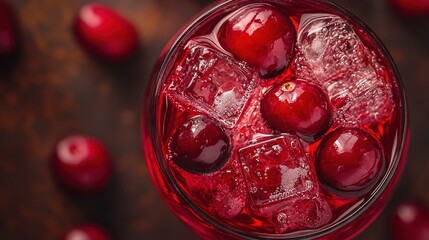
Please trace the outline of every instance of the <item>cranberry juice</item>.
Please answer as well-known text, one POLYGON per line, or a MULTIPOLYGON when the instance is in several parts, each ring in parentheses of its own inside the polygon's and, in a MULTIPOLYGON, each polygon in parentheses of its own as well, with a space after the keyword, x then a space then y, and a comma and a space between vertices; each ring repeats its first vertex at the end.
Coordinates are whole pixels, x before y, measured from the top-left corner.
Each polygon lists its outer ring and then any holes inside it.
POLYGON ((248 1, 243 0, 218 3, 190 25, 168 45, 154 73, 147 96, 143 130, 146 159, 152 178, 170 208, 198 234, 206 239, 223 238, 348 238, 357 234, 377 216, 390 196, 403 168, 407 142, 407 116, 405 99, 399 77, 388 54, 376 37, 358 20, 349 13, 330 3, 322 1, 248 1))

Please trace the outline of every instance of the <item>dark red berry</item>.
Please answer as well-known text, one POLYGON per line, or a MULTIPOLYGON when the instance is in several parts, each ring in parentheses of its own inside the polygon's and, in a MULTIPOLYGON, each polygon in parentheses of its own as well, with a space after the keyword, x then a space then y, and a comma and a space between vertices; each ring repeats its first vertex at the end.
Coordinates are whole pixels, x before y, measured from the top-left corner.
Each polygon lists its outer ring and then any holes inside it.
POLYGON ((274 75, 280 72, 288 66, 292 58, 295 41, 295 32, 292 23, 285 15, 274 8, 269 6, 255 6, 251 7, 247 7, 240 9, 230 18, 225 22, 220 31, 219 39, 221 46, 231 53, 238 59, 246 62, 258 70, 262 76, 269 77, 274 75))
POLYGON ((215 120, 205 116, 196 116, 184 122, 176 131, 173 136, 171 144, 172 158, 175 163, 182 168, 190 172, 199 173, 207 173, 215 171, 221 168, 227 160, 230 154, 230 140, 224 131, 215 120))
POLYGON ((74 28, 77 38, 86 50, 95 56, 108 61, 116 61, 125 60, 135 54, 139 46, 139 40, 137 32, 134 26, 125 18, 107 6, 100 4, 87 4, 81 8, 75 20, 74 28))
POLYGON ((326 187, 338 196, 347 197, 357 197, 367 194, 378 181, 385 170, 385 158, 381 147, 377 140, 368 133, 356 128, 340 128, 327 135, 322 141, 318 148, 315 161, 316 165, 316 170, 318 174, 320 181, 324 183, 326 187))
POLYGON ((104 146, 96 140, 85 136, 70 136, 58 142, 55 148, 52 163, 54 173, 60 182, 70 189, 79 192, 96 192, 104 188, 108 183, 111 178, 112 172, 111 160, 104 146))
POLYGON ((299 80, 294 80, 274 87, 268 90, 264 95, 261 101, 261 112, 268 125, 274 130, 281 132, 296 134, 306 140, 310 141, 318 137, 329 128, 332 117, 330 105, 326 96, 318 86, 299 80))
POLYGON ((19 42, 19 35, 17 19, 16 15, 11 6, 7 2, 0 0, 0 61, 8 58, 16 52, 18 48, 19 42))
POLYGON ((429 15, 429 0, 389 0, 393 7, 400 13, 408 17, 419 17, 427 15, 429 15))
POLYGON ((93 224, 83 224, 75 227, 71 229, 64 235, 63 240, 108 240, 112 239, 110 237, 104 229, 97 225, 93 224))
POLYGON ((407 240, 411 239, 416 240, 425 240, 429 239, 429 208, 422 203, 418 202, 414 200, 407 200, 398 204, 394 209, 393 214, 390 220, 390 234, 393 240, 407 240))

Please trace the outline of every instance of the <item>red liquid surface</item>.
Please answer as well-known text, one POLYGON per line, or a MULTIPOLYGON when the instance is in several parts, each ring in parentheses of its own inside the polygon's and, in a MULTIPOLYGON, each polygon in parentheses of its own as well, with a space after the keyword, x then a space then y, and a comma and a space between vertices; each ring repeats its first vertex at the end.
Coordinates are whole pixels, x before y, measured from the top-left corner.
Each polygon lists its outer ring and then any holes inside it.
MULTIPOLYGON (((394 163, 393 156, 397 150, 398 134, 401 130, 403 101, 401 102, 400 91, 388 58, 365 30, 345 16, 321 4, 291 4, 269 3, 291 20, 296 33, 293 59, 284 71, 274 76, 262 77, 257 70, 244 61, 237 60, 234 55, 223 49, 218 40, 220 29, 232 11, 217 14, 198 27, 180 43, 174 53, 157 97, 156 121, 161 150, 169 176, 192 206, 222 225, 240 232, 260 234, 291 234, 327 228, 340 221, 364 205, 366 200, 376 193, 378 184, 394 163), (318 177, 315 162, 317 148, 326 135, 342 127, 359 128, 372 135, 381 145, 386 163, 380 178, 368 193, 364 195, 341 197, 329 191, 318 177), (280 133, 271 129, 261 115, 260 102, 265 92, 274 85, 283 83, 295 79, 300 79, 318 86, 328 97, 332 113, 332 123, 327 131, 315 140, 304 139, 294 134, 280 133), (231 152, 229 158, 220 169, 209 173, 195 173, 183 169, 172 160, 171 141, 173 135, 183 122, 197 115, 204 115, 216 120, 231 140, 231 152)), ((163 174, 156 172, 151 173, 158 176, 163 174)))

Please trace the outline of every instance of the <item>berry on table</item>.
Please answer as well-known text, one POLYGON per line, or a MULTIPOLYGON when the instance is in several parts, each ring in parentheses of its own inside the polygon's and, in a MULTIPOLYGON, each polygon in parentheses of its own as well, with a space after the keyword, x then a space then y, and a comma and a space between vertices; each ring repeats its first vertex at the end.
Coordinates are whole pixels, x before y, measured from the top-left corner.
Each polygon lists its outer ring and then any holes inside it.
POLYGON ((102 60, 111 61, 117 61, 126 60, 136 53, 139 46, 139 40, 137 32, 134 26, 128 20, 112 9, 102 4, 87 4, 80 9, 74 23, 74 31, 78 40, 81 44, 89 53, 102 60))
POLYGON ((0 60, 5 60, 12 56, 17 50, 19 46, 19 36, 17 16, 11 6, 5 1, 0 1, 0 60))
POLYGON ((112 239, 110 237, 104 229, 97 225, 93 224, 82 224, 74 227, 68 231, 66 233, 63 238, 63 240, 108 240, 112 239))
POLYGON ((429 208, 422 203, 417 201, 413 199, 407 199, 397 204, 393 210, 393 213, 390 220, 390 234, 393 240, 406 240, 410 239, 417 240, 425 240, 429 239, 429 208))
POLYGON ((75 135, 65 138, 57 143, 53 153, 52 164, 53 171, 60 183, 61 183, 71 190, 79 192, 86 192, 88 193, 97 192, 106 187, 111 178, 112 172, 112 167, 110 158, 106 149, 100 142, 92 138, 84 136, 75 135))
POLYGON ((391 5, 395 8, 395 10, 402 14, 403 15, 409 17, 415 17, 428 16, 429 14, 429 0, 389 0, 391 5))

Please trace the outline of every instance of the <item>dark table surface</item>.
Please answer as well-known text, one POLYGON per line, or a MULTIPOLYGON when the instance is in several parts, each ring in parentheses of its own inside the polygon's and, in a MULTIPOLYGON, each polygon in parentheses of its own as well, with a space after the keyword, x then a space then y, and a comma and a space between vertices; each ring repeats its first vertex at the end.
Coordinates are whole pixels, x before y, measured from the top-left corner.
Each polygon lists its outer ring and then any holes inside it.
MULTIPOLYGON (((140 139, 140 109, 145 83, 164 45, 183 23, 211 1, 192 0, 101 0, 127 17, 135 24, 139 32, 142 44, 141 53, 131 61, 118 66, 107 66, 88 57, 71 35, 70 26, 77 8, 90 1, 40 0, 8 0, 18 13, 22 36, 22 50, 18 59, 0 72, 0 239, 57 239, 74 224, 85 222, 99 223, 109 231, 114 239, 198 239, 185 225, 169 212, 153 186, 145 165, 140 139), (49 156, 56 141, 68 135, 77 133, 95 137, 106 145, 113 159, 115 170, 113 180, 106 191, 93 197, 81 197, 64 193, 53 179, 48 167, 49 156)), ((390 51, 400 70, 408 95, 412 134, 407 166, 397 191, 384 212, 358 239, 388 239, 387 223, 392 206, 407 196, 416 196, 429 204, 429 128, 427 124, 429 120, 429 17, 411 20, 404 19, 395 13, 384 0, 337 0, 336 2, 357 15, 375 31, 390 51)))

